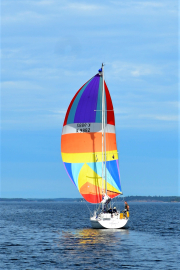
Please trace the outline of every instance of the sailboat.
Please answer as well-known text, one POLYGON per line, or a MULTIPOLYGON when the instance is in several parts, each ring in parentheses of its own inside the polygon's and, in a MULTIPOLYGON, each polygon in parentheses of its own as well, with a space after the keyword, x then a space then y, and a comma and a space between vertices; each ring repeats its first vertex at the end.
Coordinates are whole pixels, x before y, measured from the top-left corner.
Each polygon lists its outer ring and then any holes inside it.
POLYGON ((116 141, 115 124, 115 119, 113 106, 110 94, 106 83, 104 79, 104 66, 102 63, 102 67, 97 71, 99 72, 83 85, 77 92, 70 103, 66 113, 63 125, 61 140, 61 153, 64 166, 69 177, 85 200, 90 203, 99 205, 98 209, 90 216, 90 221, 93 228, 121 228, 125 226, 129 219, 129 212, 122 213, 115 208, 112 209, 111 204, 112 199, 122 194, 116 141))

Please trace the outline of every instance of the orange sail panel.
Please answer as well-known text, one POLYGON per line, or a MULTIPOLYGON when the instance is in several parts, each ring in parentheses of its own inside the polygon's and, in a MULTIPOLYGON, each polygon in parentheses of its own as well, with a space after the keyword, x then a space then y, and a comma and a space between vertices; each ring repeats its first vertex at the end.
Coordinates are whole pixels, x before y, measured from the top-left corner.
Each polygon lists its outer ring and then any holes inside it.
MULTIPOLYGON (((104 176, 102 179, 102 164, 106 160, 107 193, 112 199, 122 193, 121 189, 117 150, 115 128, 115 120, 112 101, 106 84, 104 81, 105 91, 105 95, 106 121, 105 125, 106 139, 106 156, 102 151, 102 79, 101 75, 97 74, 81 87, 70 103, 64 121, 61 139, 61 152, 64 165, 68 175, 86 201, 93 203, 100 203, 102 200, 105 184, 104 176)), ((104 170, 103 175, 106 175, 104 170)))

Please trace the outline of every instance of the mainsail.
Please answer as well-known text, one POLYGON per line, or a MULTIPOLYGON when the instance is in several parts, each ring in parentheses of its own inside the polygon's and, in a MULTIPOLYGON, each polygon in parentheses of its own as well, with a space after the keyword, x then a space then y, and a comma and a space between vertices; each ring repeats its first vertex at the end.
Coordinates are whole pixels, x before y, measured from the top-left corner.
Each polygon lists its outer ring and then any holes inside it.
POLYGON ((108 88, 104 80, 105 100, 105 125, 104 129, 106 140, 105 151, 102 150, 102 90, 103 86, 101 74, 98 73, 81 87, 75 95, 70 104, 67 111, 64 122, 61 139, 61 149, 62 159, 67 173, 72 181, 86 201, 93 203, 100 203, 106 193, 104 189, 106 186, 107 194, 111 199, 122 193, 121 189, 119 168, 115 129, 115 120, 112 102, 108 88), (102 162, 107 164, 106 166, 102 166, 102 162))

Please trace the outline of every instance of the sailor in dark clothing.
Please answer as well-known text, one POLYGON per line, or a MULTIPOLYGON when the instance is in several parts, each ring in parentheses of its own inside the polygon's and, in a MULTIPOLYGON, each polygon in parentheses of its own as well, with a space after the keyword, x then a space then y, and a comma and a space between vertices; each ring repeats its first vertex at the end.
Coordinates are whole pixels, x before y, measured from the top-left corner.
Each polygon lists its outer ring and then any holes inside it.
POLYGON ((125 200, 125 208, 126 212, 129 211, 129 206, 125 200))
POLYGON ((111 207, 108 211, 108 213, 111 213, 112 215, 113 211, 111 207))
POLYGON ((125 200, 124 204, 125 202, 125 209, 122 211, 127 218, 127 213, 129 210, 129 206, 125 200))
POLYGON ((117 211, 115 206, 113 209, 113 213, 116 213, 117 211))

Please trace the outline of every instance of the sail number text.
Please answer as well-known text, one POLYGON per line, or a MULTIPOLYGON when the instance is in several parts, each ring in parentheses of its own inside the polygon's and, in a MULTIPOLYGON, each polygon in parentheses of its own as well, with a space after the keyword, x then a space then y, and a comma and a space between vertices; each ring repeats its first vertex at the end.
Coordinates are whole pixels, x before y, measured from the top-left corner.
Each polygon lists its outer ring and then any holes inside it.
POLYGON ((90 132, 90 128, 91 124, 89 123, 79 123, 78 122, 76 131, 77 133, 90 132))

